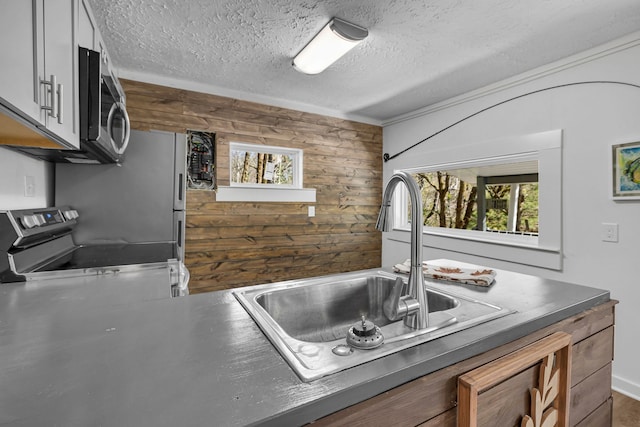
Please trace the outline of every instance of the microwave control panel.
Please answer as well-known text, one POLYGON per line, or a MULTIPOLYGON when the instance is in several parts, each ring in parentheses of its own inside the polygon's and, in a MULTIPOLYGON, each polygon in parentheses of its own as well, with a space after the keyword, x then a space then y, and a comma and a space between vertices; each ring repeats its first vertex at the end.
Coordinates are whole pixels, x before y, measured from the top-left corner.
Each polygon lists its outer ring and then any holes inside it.
POLYGON ((215 189, 215 169, 214 165, 215 147, 215 133, 195 131, 188 131, 188 138, 187 163, 187 189, 196 189, 211 190, 215 189))

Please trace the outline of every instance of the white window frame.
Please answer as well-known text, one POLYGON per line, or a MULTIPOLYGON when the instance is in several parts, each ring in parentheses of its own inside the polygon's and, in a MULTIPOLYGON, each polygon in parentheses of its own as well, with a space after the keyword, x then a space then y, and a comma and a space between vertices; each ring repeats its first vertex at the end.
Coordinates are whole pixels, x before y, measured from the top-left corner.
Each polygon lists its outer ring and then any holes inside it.
MULTIPOLYGON (((539 177, 539 236, 527 236, 425 226, 423 230, 425 246, 478 256, 558 270, 562 269, 562 242, 561 175, 562 161, 561 156, 562 130, 554 130, 454 148, 438 152, 433 161, 418 167, 404 168, 402 170, 410 173, 457 169, 537 160, 539 177)), ((394 199, 394 230, 404 232, 410 229, 408 219, 408 195, 403 186, 398 186, 394 199)))
POLYGON ((238 142, 231 141, 229 145, 229 170, 230 172, 232 159, 231 152, 237 150, 289 155, 293 158, 293 184, 247 183, 234 183, 229 175, 230 186, 219 186, 216 191, 216 201, 245 202, 307 202, 314 203, 316 199, 316 190, 303 188, 303 150, 299 149, 238 142))
POLYGON ((232 154, 233 151, 240 151, 259 152, 286 155, 292 156, 293 162, 293 184, 251 183, 241 183, 233 182, 230 175, 230 185, 233 187, 258 188, 278 188, 303 189, 303 150, 299 149, 253 144, 234 142, 230 142, 229 147, 229 168, 231 172, 232 154))

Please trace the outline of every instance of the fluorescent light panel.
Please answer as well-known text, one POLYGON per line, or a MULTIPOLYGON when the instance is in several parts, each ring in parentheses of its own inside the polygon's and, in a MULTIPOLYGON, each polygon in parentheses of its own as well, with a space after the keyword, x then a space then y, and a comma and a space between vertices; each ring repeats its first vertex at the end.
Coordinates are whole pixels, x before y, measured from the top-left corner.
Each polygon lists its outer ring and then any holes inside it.
POLYGON ((362 41, 368 34, 368 30, 337 18, 333 18, 302 50, 293 60, 293 64, 296 70, 308 74, 317 74, 323 71, 350 50, 362 41))

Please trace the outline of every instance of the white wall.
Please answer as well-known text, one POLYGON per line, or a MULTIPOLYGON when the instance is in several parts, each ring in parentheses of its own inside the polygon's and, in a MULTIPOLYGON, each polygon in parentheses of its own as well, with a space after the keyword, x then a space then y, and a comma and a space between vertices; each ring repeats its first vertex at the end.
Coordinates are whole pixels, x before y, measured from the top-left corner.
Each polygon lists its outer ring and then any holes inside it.
MULTIPOLYGON (((563 129, 562 170, 562 219, 563 266, 560 271, 504 262, 431 248, 425 235, 424 259, 448 258, 496 267, 610 290, 613 299, 617 299, 614 374, 614 388, 640 400, 640 370, 637 360, 640 353, 640 335, 636 328, 640 323, 640 249, 640 201, 613 202, 610 197, 610 148, 613 143, 640 141, 640 88, 607 84, 591 84, 556 89, 525 97, 484 112, 444 132, 384 165, 385 183, 394 169, 413 166, 429 156, 429 152, 444 146, 450 147, 555 129, 563 129), (619 243, 602 242, 600 228, 602 223, 619 223, 619 243)), ((506 99, 543 88, 568 83, 599 80, 613 80, 640 85, 640 32, 607 45, 493 86, 393 120, 384 126, 384 152, 392 155, 468 115, 506 99)), ((383 235, 383 265, 391 265, 409 256, 409 250, 405 236, 392 232, 383 235)))
POLYGON ((47 162, 35 159, 29 157, 13 151, 4 147, 0 147, 0 210, 15 209, 24 209, 51 206, 53 199, 53 165, 47 162), (33 177, 35 185, 33 198, 25 196, 25 176, 33 177))

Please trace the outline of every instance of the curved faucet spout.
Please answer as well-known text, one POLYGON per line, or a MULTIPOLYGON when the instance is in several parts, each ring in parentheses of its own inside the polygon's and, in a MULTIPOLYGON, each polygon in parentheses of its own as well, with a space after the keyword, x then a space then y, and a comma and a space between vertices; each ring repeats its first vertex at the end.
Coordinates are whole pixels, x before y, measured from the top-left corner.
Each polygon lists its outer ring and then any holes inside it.
POLYGON ((376 227, 380 231, 390 231, 389 209, 395 188, 401 182, 407 187, 411 203, 411 250, 410 259, 411 265, 408 280, 407 295, 395 294, 389 303, 396 306, 405 305, 407 297, 416 301, 419 309, 406 315, 404 320, 406 325, 415 329, 424 329, 428 327, 428 304, 422 268, 422 226, 423 222, 421 193, 417 184, 410 174, 400 170, 391 177, 384 190, 382 203, 376 227))

